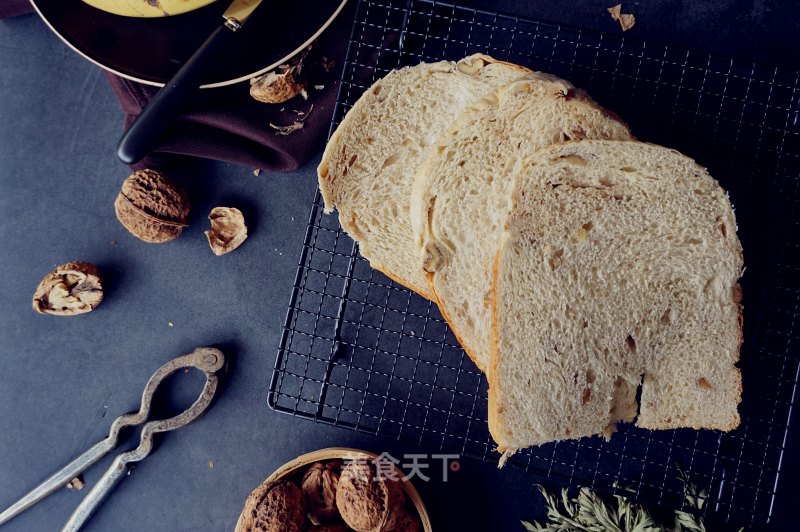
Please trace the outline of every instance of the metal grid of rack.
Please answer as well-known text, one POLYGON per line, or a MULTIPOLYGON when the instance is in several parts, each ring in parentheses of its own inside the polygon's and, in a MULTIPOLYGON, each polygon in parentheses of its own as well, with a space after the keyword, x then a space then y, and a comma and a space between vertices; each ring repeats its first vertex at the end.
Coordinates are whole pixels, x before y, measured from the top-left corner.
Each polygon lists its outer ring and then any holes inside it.
MULTIPOLYGON (((726 521, 753 525, 769 521, 800 370, 800 208, 800 131, 799 122, 800 72, 744 61, 427 0, 411 0, 405 5, 392 5, 391 0, 362 0, 358 6, 334 116, 334 127, 367 87, 394 68, 482 52, 566 78, 586 90, 601 104, 623 116, 639 139, 674 147, 704 164, 729 192, 737 214, 747 267, 744 279, 745 327, 741 361, 744 383, 741 427, 730 433, 688 430, 650 431, 623 424, 609 442, 597 437, 549 444, 517 453, 511 463, 561 482, 626 493, 638 500, 675 508, 683 505, 683 487, 677 476, 680 468, 697 484, 709 488, 707 511, 726 521)), ((434 305, 371 269, 333 215, 323 215, 319 194, 313 205, 269 393, 269 405, 278 411, 487 460, 499 459, 487 429, 487 386, 483 374, 470 362, 434 305)))

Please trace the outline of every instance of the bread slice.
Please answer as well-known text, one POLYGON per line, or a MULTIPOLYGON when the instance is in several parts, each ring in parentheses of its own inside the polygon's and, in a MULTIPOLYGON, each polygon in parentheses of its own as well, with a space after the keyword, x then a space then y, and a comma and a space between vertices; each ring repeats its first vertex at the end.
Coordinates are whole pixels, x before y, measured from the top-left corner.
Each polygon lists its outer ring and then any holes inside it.
POLYGON ((562 141, 585 138, 630 139, 631 135, 626 125, 618 118, 600 107, 585 93, 565 81, 548 74, 534 73, 525 78, 498 88, 467 110, 440 139, 418 171, 411 194, 411 220, 421 260, 440 308, 464 348, 479 368, 484 370, 488 364, 491 314, 487 296, 491 286, 491 271, 497 244, 508 209, 509 187, 520 158, 536 149, 562 141))
POLYGON ((636 389, 642 383, 637 426, 652 429, 687 427, 731 430, 740 423, 737 408, 741 395, 741 377, 736 365, 742 340, 739 278, 744 264, 733 210, 725 192, 703 167, 674 150, 634 141, 586 141, 550 146, 524 159, 510 195, 511 210, 497 250, 491 299, 493 307, 493 336, 489 372, 489 428, 500 449, 507 451, 551 441, 612 432, 616 421, 631 421, 636 415, 636 389))
POLYGON ((414 173, 426 150, 463 110, 487 92, 531 72, 519 66, 497 61, 486 55, 477 54, 456 62, 446 61, 409 67, 394 71, 372 85, 354 105, 330 139, 318 168, 319 185, 327 212, 338 209, 340 224, 359 244, 361 254, 370 261, 371 266, 427 298, 432 298, 428 284, 420 269, 409 219, 409 199, 414 173))

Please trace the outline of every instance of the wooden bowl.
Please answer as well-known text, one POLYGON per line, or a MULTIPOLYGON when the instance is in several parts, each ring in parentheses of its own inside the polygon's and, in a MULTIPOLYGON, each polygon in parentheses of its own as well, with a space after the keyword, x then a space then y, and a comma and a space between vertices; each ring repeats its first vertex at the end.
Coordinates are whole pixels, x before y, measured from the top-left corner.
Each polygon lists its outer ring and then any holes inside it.
MULTIPOLYGON (((352 448, 334 447, 319 450, 304 454, 284 464, 269 476, 262 484, 295 476, 303 469, 315 462, 339 459, 344 460, 353 460, 358 459, 375 460, 379 455, 366 451, 352 448)), ((401 479, 400 483, 408 499, 412 503, 418 514, 424 532, 432 532, 432 526, 425 506, 419 494, 410 481, 401 479)), ((240 515, 235 528, 235 532, 244 532, 243 521, 244 516, 240 515)))

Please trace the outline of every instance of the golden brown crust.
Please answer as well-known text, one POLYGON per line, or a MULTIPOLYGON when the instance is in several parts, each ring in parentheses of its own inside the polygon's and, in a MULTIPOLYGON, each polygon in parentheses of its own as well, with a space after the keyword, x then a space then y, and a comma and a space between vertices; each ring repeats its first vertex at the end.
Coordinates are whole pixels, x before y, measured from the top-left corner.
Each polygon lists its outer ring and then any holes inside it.
POLYGON ((504 245, 501 241, 494 259, 492 269, 490 295, 491 310, 490 347, 487 376, 488 390, 488 409, 487 418, 488 426, 491 436, 498 444, 498 451, 503 454, 509 449, 502 444, 499 435, 501 434, 500 423, 497 417, 496 406, 499 402, 498 389, 496 378, 499 361, 499 330, 497 324, 497 290, 500 259, 504 245))
POLYGON ((387 270, 383 265, 370 262, 370 267, 382 273, 390 279, 407 288, 424 298, 435 302, 434 295, 432 294, 427 294, 425 290, 417 286, 412 286, 412 284, 400 278, 393 273, 387 270))
POLYGON ((441 299, 436 292, 432 273, 425 272, 430 284, 430 288, 433 293, 432 297, 430 298, 437 306, 442 316, 445 320, 462 348, 479 370, 485 373, 486 369, 479 362, 474 350, 465 342, 454 325, 454 321, 447 312, 445 306, 441 303, 441 299))

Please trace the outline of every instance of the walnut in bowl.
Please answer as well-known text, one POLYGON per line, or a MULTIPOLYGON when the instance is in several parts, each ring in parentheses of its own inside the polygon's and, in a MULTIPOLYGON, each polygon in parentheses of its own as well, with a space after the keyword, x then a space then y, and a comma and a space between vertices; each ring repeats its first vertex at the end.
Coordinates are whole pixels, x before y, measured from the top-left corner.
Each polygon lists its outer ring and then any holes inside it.
POLYGON ((266 482, 249 495, 240 518, 240 526, 236 529, 245 532, 300 532, 304 529, 305 505, 305 499, 301 491, 296 484, 287 480, 279 480, 271 482, 266 482))
MULTIPOLYGON (((305 521, 303 530, 311 532, 339 532, 368 530, 378 532, 431 532, 432 528, 425 506, 411 482, 404 480, 402 472, 396 468, 397 477, 387 478, 379 477, 375 461, 379 458, 375 454, 360 450, 344 448, 329 448, 305 454, 285 464, 271 475, 250 495, 235 528, 235 532, 267 532, 267 529, 249 528, 252 518, 252 499, 259 497, 266 487, 278 481, 285 481, 295 486, 305 497, 305 521)), ((295 530, 287 527, 274 530, 295 530)))

